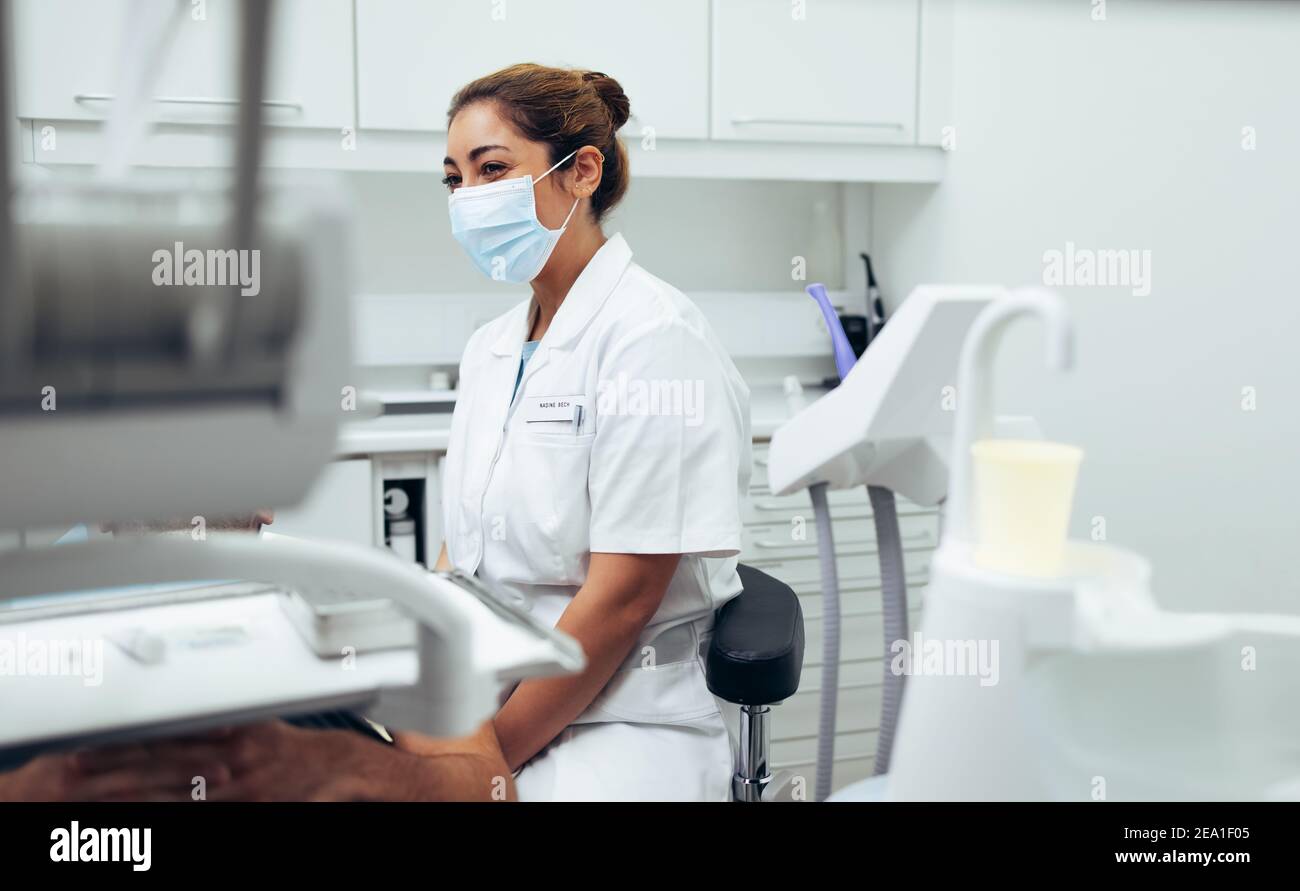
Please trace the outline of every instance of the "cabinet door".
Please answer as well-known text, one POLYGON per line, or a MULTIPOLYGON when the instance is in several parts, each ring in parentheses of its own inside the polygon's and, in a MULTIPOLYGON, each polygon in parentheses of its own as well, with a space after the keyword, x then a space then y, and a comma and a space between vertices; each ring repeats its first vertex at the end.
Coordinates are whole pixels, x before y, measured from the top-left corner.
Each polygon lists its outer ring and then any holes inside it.
POLYGON ((915 142, 919 0, 807 0, 799 5, 786 0, 714 0, 713 135, 717 139, 907 144, 915 142))
POLYGON ((604 4, 583 0, 452 0, 357 0, 357 29, 360 127, 366 129, 444 131, 451 96, 467 82, 510 64, 528 62, 601 71, 618 80, 630 99, 632 116, 624 136, 640 136, 646 127, 666 138, 703 138, 707 137, 708 0, 623 0, 604 4))
MULTIPOLYGON (((16 101, 18 117, 51 120, 99 120, 109 116, 119 60, 132 6, 127 0, 21 0, 15 5, 16 101)), ((281 0, 274 8, 270 67, 265 96, 265 120, 271 125, 342 128, 354 122, 351 0, 281 0)), ((190 9, 174 24, 172 41, 155 82, 155 120, 177 123, 224 123, 234 120, 238 92, 239 0, 207 0, 203 6, 190 9)))

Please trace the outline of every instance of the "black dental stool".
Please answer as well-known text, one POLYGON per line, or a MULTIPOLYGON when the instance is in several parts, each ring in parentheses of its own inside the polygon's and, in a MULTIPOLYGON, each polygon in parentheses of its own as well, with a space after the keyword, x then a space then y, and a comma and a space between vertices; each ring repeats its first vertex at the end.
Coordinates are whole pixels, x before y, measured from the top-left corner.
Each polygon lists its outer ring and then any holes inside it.
POLYGON ((734 801, 757 801, 778 799, 791 778, 774 776, 769 769, 771 707, 782 702, 798 690, 804 652, 804 625, 800 602, 791 587, 756 569, 742 564, 738 568, 744 591, 716 612, 713 634, 706 657, 707 686, 716 697, 740 706, 739 743, 732 783, 734 801))

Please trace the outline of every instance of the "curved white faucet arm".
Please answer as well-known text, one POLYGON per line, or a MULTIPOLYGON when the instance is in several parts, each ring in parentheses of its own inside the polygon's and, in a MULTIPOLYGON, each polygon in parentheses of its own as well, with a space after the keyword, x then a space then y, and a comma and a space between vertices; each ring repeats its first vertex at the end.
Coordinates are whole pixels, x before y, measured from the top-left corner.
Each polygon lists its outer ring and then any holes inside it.
POLYGON ((1073 365, 1073 330, 1064 300, 1057 293, 1041 288, 1021 288, 1010 292, 984 309, 976 319, 963 344, 959 365, 957 409, 952 450, 947 534, 956 541, 971 542, 973 538, 970 492, 972 469, 971 446, 976 440, 992 436, 994 428, 994 411, 992 393, 992 366, 1002 335, 1012 322, 1025 315, 1035 315, 1041 318, 1045 326, 1047 366, 1054 370, 1067 370, 1073 365))
POLYGON ((325 586, 363 591, 388 598, 402 606, 414 618, 451 640, 464 639, 472 632, 466 619, 433 596, 428 573, 376 549, 340 542, 324 543, 284 536, 261 538, 245 533, 208 533, 205 540, 168 536, 142 536, 137 539, 73 543, 55 547, 14 550, 0 554, 0 596, 12 598, 69 591, 157 583, 222 580, 256 581, 305 588, 325 586))

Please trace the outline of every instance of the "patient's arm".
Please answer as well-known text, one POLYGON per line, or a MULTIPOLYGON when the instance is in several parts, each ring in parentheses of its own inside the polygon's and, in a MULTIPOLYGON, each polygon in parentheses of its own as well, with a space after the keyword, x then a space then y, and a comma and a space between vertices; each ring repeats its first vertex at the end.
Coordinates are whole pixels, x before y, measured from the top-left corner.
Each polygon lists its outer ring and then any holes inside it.
POLYGON ((186 800, 196 797, 200 776, 206 800, 409 800, 446 801, 514 799, 514 785, 489 723, 472 736, 453 740, 437 740, 406 733, 391 747, 349 731, 307 730, 276 721, 182 739, 130 744, 86 752, 41 756, 14 771, 0 775, 0 800, 186 800))

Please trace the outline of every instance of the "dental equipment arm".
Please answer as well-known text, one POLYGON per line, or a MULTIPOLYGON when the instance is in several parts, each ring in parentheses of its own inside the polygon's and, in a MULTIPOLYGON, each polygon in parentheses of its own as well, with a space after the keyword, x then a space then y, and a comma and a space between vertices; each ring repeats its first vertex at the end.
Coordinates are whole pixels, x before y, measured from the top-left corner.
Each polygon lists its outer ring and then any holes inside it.
MULTIPOLYGON (((877 774, 888 770, 893 748, 894 728, 901 705, 904 676, 891 671, 893 643, 907 638, 907 598, 901 539, 894 500, 894 490, 920 504, 938 503, 946 491, 945 439, 951 427, 951 412, 945 410, 945 388, 952 388, 954 361, 963 338, 978 312, 999 293, 995 288, 923 287, 913 292, 855 364, 851 350, 836 348, 834 354, 842 383, 819 401, 797 413, 773 435, 768 473, 773 491, 781 495, 808 487, 816 516, 823 591, 823 664, 815 797, 820 801, 829 795, 832 776, 840 635, 840 597, 827 490, 866 484, 872 507, 881 571, 884 644, 882 709, 875 764, 877 774)), ((814 284, 807 290, 821 308, 835 344, 847 345, 822 288, 814 284)))
MULTIPOLYGON (((881 574, 882 613, 883 617, 882 706, 873 771, 876 775, 888 771, 896 722, 906 677, 891 670, 892 642, 906 640, 908 633, 906 584, 901 538, 894 493, 886 487, 868 484, 867 489, 871 505, 881 574)), ((831 518, 825 483, 818 483, 808 488, 817 524, 819 562, 823 584, 823 667, 819 725, 815 800, 825 800, 831 792, 841 643, 841 600, 831 518)), ((811 284, 806 289, 821 309, 833 343, 836 366, 841 381, 847 378, 857 361, 822 284, 811 284)))

